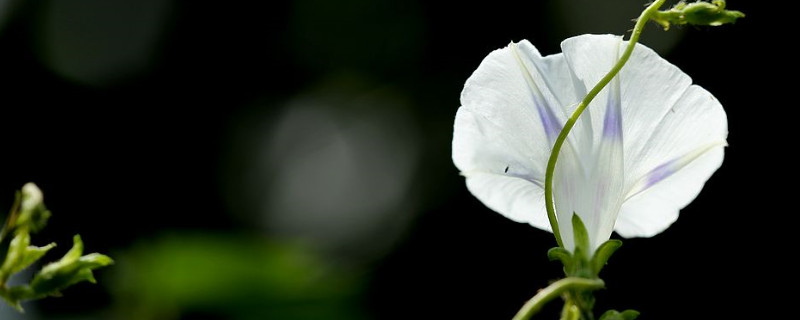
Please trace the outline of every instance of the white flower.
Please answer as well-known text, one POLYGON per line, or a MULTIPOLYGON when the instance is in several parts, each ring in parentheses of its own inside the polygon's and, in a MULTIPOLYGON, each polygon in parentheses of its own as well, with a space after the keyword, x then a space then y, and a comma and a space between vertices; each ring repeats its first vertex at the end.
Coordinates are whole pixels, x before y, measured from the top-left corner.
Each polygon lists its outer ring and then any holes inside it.
MULTIPOLYGON (((561 151, 554 175, 554 193, 557 216, 564 246, 571 252, 574 248, 571 217, 576 212, 586 225, 592 251, 609 238, 613 230, 624 237, 648 237, 660 233, 677 219, 679 211, 693 200, 713 173, 722 163, 727 134, 727 118, 722 106, 708 91, 692 83, 690 77, 645 46, 637 44, 630 59, 621 71, 593 101, 578 121, 561 151)), ((488 207, 517 222, 526 222, 540 229, 550 230, 545 208, 544 191, 545 170, 552 145, 566 120, 586 93, 609 71, 626 45, 619 37, 610 35, 583 35, 565 40, 561 45, 563 53, 542 57, 535 47, 525 40, 490 53, 466 82, 454 125, 453 161, 465 177, 468 189, 488 207)))

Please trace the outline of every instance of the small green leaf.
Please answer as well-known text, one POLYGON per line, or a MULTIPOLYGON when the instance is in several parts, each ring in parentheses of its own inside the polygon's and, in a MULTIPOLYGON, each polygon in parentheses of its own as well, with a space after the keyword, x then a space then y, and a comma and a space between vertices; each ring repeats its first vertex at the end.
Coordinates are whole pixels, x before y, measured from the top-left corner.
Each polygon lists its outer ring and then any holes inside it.
POLYGON ((599 320, 617 320, 620 315, 620 313, 618 311, 614 310, 608 310, 600 316, 599 320))
POLYGON ((622 241, 616 239, 612 239, 607 241, 598 247, 594 254, 592 258, 592 267, 595 274, 599 274, 599 273, 606 264, 609 259, 618 248, 622 246, 622 241))
POLYGON ((83 244, 79 235, 75 235, 72 249, 60 260, 49 264, 36 274, 31 282, 30 286, 34 293, 35 297, 51 296, 60 294, 60 291, 74 284, 84 281, 96 283, 92 270, 112 264, 113 260, 107 256, 96 253, 81 256, 83 249, 83 244))
POLYGON ((638 311, 629 309, 622 312, 621 313, 615 310, 610 310, 604 313, 598 320, 633 320, 637 318, 640 314, 638 311))
POLYGON ((21 271, 29 266, 42 257, 46 252, 55 247, 55 242, 42 247, 30 246, 30 236, 27 231, 17 232, 17 235, 11 240, 5 260, 0 268, 0 279, 4 283, 11 276, 21 271))
POLYGON ((637 318, 640 314, 641 313, 635 310, 629 309, 624 311, 619 315, 621 316, 623 320, 633 320, 637 318))
POLYGON ((585 226, 580 217, 575 213, 573 213, 572 220, 574 239, 576 249, 581 248, 582 253, 590 253, 590 245, 589 236, 585 226))

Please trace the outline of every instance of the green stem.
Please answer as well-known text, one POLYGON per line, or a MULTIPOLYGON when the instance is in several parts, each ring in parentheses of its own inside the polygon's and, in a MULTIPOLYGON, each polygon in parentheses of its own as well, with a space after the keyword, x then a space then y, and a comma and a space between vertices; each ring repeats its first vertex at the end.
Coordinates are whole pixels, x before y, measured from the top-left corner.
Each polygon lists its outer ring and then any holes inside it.
POLYGON ((553 179, 555 167, 560 151, 569 133, 582 113, 596 96, 618 73, 630 57, 644 27, 651 17, 663 4, 666 0, 656 0, 644 10, 637 21, 627 46, 624 52, 617 63, 612 68, 586 96, 577 107, 560 132, 555 142, 547 164, 545 183, 545 196, 547 215, 557 242, 559 246, 563 247, 563 243, 560 235, 560 231, 556 215, 553 194, 553 179))
POLYGON ((512 320, 524 320, 528 319, 533 315, 540 311, 543 306, 548 302, 569 290, 579 290, 584 291, 600 289, 604 287, 604 282, 600 279, 589 279, 573 277, 568 277, 555 282, 538 292, 536 295, 527 302, 525 304, 515 316, 512 320))

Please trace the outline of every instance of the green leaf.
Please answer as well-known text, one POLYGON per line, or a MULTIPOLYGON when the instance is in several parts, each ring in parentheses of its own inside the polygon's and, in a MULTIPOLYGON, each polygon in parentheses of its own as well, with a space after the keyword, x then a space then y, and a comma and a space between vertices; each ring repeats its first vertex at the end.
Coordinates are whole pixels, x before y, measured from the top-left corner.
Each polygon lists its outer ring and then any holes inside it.
POLYGON ((585 226, 580 217, 575 213, 573 213, 572 220, 574 239, 576 250, 580 248, 583 253, 590 253, 590 245, 589 236, 585 226))
POLYGON ((359 302, 368 284, 357 269, 343 268, 301 243, 277 241, 240 234, 170 233, 170 234, 139 241, 116 258, 119 266, 104 272, 109 277, 98 281, 107 281, 115 304, 106 318, 124 320, 181 318, 174 311, 210 313, 221 319, 280 319, 303 320, 334 319, 359 320, 372 319, 364 314, 359 302))
POLYGON ((30 236, 27 231, 17 232, 17 235, 11 240, 7 254, 0 270, 0 279, 4 283, 11 276, 21 271, 29 266, 42 257, 49 250, 56 246, 54 242, 43 247, 30 246, 30 236))
POLYGON ((633 320, 637 318, 640 314, 638 311, 629 309, 622 312, 621 313, 615 310, 610 310, 604 313, 598 320, 633 320))
POLYGON ((606 264, 609 259, 618 248, 622 246, 622 241, 615 239, 611 239, 600 245, 593 255, 592 260, 592 268, 596 276, 606 264))
POLYGON ((107 256, 96 253, 81 256, 83 249, 83 244, 79 234, 73 238, 74 243, 72 249, 59 261, 48 264, 38 273, 34 277, 30 285, 35 297, 39 297, 59 295, 60 291, 74 284, 84 281, 96 283, 92 270, 112 264, 113 260, 107 256))

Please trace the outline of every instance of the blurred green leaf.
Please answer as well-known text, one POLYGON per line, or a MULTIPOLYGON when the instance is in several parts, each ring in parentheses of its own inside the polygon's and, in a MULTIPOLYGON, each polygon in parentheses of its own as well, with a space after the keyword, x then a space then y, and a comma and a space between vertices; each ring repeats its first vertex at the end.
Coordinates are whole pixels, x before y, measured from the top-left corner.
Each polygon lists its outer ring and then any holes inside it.
POLYGON ((629 309, 622 312, 619 312, 615 310, 610 310, 606 312, 601 315, 600 320, 633 320, 637 318, 640 314, 638 311, 629 309))
POLYGON ((196 312, 216 315, 228 319, 363 319, 357 303, 363 287, 356 273, 331 266, 301 246, 272 242, 259 238, 211 235, 184 235, 166 237, 150 242, 143 242, 121 256, 119 267, 115 268, 115 281, 111 287, 115 290, 116 300, 121 302, 115 315, 120 319, 179 318, 181 314, 196 312))

